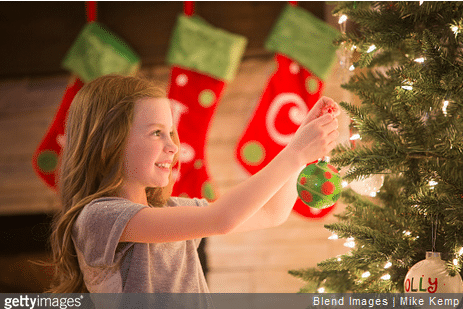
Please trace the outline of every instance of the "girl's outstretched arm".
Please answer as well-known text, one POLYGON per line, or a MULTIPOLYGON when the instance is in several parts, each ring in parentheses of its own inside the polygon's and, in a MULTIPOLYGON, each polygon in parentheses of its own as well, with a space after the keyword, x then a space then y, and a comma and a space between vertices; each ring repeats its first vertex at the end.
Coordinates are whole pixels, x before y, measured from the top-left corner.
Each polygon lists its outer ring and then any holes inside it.
POLYGON ((306 164, 324 156, 334 148, 336 139, 338 135, 336 114, 329 113, 319 117, 320 112, 326 104, 335 104, 331 99, 324 97, 319 100, 306 117, 290 142, 270 163, 257 173, 224 194, 218 199, 207 207, 187 207, 145 208, 138 212, 128 223, 120 239, 121 242, 167 242, 198 238, 227 233, 239 230, 247 230, 266 227, 270 224, 280 223, 281 219, 272 220, 276 217, 287 216, 296 198, 296 179, 299 172, 306 164))

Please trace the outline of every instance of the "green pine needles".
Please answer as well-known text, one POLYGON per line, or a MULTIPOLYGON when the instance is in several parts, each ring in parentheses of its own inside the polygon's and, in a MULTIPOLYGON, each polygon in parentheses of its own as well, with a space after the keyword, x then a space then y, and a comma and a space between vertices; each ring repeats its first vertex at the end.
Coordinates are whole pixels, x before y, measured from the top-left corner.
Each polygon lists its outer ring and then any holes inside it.
POLYGON ((463 8, 463 2, 389 2, 339 2, 333 13, 337 15, 344 14, 358 26, 355 32, 345 34, 335 43, 344 48, 356 48, 360 56, 354 67, 361 69, 342 87, 357 95, 362 103, 359 107, 343 101, 339 104, 351 115, 353 126, 363 139, 356 146, 340 145, 333 152, 330 164, 347 170, 344 177, 346 181, 361 180, 377 174, 386 175, 383 186, 374 198, 360 195, 348 188, 343 191, 342 202, 347 205, 345 211, 337 216, 340 222, 324 226, 342 238, 353 238, 354 245, 350 253, 323 261, 315 268, 289 271, 307 282, 300 292, 341 292, 375 293, 380 292, 404 292, 404 279, 409 269, 425 257, 426 250, 441 252, 451 274, 462 273, 463 255, 463 8))

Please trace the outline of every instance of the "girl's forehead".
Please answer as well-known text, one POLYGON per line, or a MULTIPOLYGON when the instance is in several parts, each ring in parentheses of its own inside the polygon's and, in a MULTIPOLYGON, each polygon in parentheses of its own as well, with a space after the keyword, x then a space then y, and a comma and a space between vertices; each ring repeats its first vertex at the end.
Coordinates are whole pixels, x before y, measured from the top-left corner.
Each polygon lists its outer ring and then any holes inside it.
POLYGON ((143 128, 149 125, 154 124, 159 124, 169 128, 173 126, 172 114, 170 106, 170 101, 166 98, 145 98, 147 99, 142 99, 135 102, 133 120, 133 126, 143 128))

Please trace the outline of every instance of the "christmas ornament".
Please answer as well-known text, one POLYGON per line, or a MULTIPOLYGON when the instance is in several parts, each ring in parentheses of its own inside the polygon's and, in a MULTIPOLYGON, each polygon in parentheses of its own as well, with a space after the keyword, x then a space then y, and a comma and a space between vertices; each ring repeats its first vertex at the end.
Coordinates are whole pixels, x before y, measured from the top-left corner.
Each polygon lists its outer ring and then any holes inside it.
POLYGON ((167 61, 172 65, 168 95, 172 104, 173 117, 181 142, 179 159, 181 168, 172 171, 176 180, 173 190, 173 195, 189 197, 203 197, 210 201, 215 200, 217 195, 207 169, 207 163, 205 157, 205 146, 209 125, 227 83, 233 79, 248 41, 245 37, 230 33, 212 26, 197 16, 184 16, 193 14, 191 8, 185 6, 185 15, 180 15, 172 36, 167 61))
POLYGON ((339 198, 341 194, 341 178, 336 168, 322 160, 320 161, 306 166, 299 175, 297 183, 297 191, 300 198, 304 203, 310 207, 315 208, 322 209, 333 206, 333 205, 339 198))
MULTIPOLYGON (((339 35, 336 30, 303 9, 288 4, 283 11, 266 42, 266 49, 275 52, 275 60, 277 64, 277 69, 269 80, 251 120, 240 139, 235 150, 236 157, 243 168, 251 174, 255 174, 272 160, 289 142, 308 112, 320 97, 324 86, 324 80, 329 72, 336 55, 336 47, 331 43, 339 35)), ((301 202, 297 201, 293 210, 303 216, 310 218, 317 218, 327 215, 327 211, 315 213, 301 202)))
POLYGON ((463 293, 463 282, 461 277, 458 273, 453 277, 449 275, 445 262, 441 258, 441 254, 438 252, 426 252, 426 259, 417 263, 410 269, 405 278, 404 285, 404 289, 406 293, 463 293))
POLYGON ((375 174, 370 177, 367 178, 362 180, 356 180, 352 181, 349 185, 352 190, 359 194, 373 197, 377 195, 375 194, 380 190, 383 185, 384 181, 384 175, 375 174))

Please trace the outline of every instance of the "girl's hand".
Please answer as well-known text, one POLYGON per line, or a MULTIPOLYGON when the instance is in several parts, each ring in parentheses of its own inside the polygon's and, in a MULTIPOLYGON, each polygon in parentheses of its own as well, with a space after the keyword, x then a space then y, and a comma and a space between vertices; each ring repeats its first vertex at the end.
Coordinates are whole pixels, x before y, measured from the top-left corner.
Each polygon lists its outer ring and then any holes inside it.
POLYGON ((339 135, 338 128, 338 121, 336 117, 340 115, 340 109, 338 104, 331 99, 323 96, 314 106, 307 115, 291 140, 285 148, 284 151, 294 157, 298 164, 302 166, 321 158, 329 153, 336 146, 336 140, 339 135))

